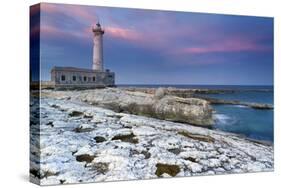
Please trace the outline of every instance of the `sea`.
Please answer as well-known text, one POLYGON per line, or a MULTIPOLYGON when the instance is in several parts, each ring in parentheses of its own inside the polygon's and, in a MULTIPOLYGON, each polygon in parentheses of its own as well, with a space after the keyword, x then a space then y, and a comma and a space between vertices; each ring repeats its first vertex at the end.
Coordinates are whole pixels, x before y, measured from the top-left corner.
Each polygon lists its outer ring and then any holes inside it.
MULTIPOLYGON (((212 105, 215 111, 214 117, 215 119, 215 124, 212 129, 216 129, 228 132, 236 133, 251 139, 270 142, 273 142, 274 138, 274 109, 255 109, 247 107, 240 105, 223 105, 212 105)), ((236 85, 118 85, 118 87, 143 87, 147 88, 170 87, 178 88, 195 89, 214 89, 231 90, 235 92, 228 92, 216 94, 205 94, 205 96, 213 98, 229 100, 237 100, 245 102, 252 102, 259 103, 274 104, 274 86, 264 86, 236 85)))

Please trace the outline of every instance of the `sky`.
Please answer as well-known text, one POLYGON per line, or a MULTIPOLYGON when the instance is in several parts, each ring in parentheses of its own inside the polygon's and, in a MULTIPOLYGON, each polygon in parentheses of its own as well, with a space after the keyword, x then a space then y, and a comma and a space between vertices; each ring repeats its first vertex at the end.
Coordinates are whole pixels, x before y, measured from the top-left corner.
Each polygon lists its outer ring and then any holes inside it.
POLYGON ((50 69, 55 66, 66 66, 88 68, 92 67, 93 34, 91 30, 92 26, 99 21, 105 31, 103 36, 104 50, 104 67, 114 72, 116 76, 116 84, 154 84, 231 85, 273 85, 273 18, 261 17, 195 13, 185 12, 151 10, 87 6, 60 4, 51 4, 43 3, 39 8, 31 9, 31 19, 38 17, 40 10, 40 24, 31 24, 30 36, 35 36, 40 30, 40 62, 41 80, 50 80, 50 69))

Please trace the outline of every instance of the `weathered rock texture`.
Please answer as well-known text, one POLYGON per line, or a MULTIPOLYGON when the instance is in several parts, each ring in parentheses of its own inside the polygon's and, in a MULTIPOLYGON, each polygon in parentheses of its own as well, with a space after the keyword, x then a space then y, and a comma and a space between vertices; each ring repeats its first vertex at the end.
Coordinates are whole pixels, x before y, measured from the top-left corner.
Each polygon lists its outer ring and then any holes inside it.
POLYGON ((225 104, 236 105, 240 105, 256 109, 272 109, 274 108, 272 104, 257 103, 240 101, 238 100, 230 100, 218 99, 206 96, 208 95, 206 94, 223 94, 228 93, 243 92, 247 91, 264 92, 270 92, 272 91, 267 89, 247 90, 243 90, 221 89, 184 89, 168 87, 169 88, 157 88, 159 89, 151 88, 122 88, 125 90, 133 92, 142 92, 150 94, 154 94, 155 96, 159 96, 164 97, 162 96, 168 95, 175 96, 183 98, 197 98, 201 99, 206 100, 212 104, 225 104))
MULTIPOLYGON (((31 180, 44 185, 91 182, 143 179, 162 177, 175 177, 202 175, 272 171, 274 166, 273 145, 266 145, 248 140, 238 135, 179 123, 123 113, 117 113, 111 110, 100 108, 78 100, 70 99, 70 96, 79 99, 80 92, 67 93, 50 92, 46 98, 47 92, 42 92, 39 112, 38 107, 39 100, 31 100, 31 110, 38 112, 31 115, 31 120, 40 117, 40 121, 31 121, 31 146, 30 165, 31 180), (38 135, 40 133, 40 141, 38 135)), ((85 94, 88 100, 93 98, 85 94)), ((147 100, 155 100, 148 96, 147 100)), ((143 100, 143 96, 136 95, 143 100)), ((99 94, 104 93, 99 90, 99 94)), ((115 99, 120 102, 120 98, 115 99)), ((97 100, 101 100, 101 96, 97 100)))
MULTIPOLYGON (((199 89, 193 88, 180 88, 170 87, 166 87, 164 88, 160 88, 160 89, 164 90, 166 94, 174 95, 179 96, 183 96, 181 97, 187 96, 190 94, 223 94, 228 93, 247 92, 272 92, 272 90, 270 89, 211 89, 203 88, 199 89)), ((138 91, 153 94, 159 90, 159 88, 153 88, 137 87, 123 87, 122 89, 129 91, 138 91)))
POLYGON ((134 92, 119 89, 115 88, 109 88, 107 89, 92 90, 78 91, 43 91, 42 95, 55 97, 58 98, 68 98, 74 100, 78 100, 86 102, 90 104, 110 109, 116 112, 125 112, 137 115, 140 115, 178 122, 182 122, 202 126, 210 126, 214 123, 212 115, 212 108, 209 103, 205 100, 196 98, 183 98, 166 94, 164 91, 162 94, 160 89, 155 95, 147 93, 134 91, 134 92))

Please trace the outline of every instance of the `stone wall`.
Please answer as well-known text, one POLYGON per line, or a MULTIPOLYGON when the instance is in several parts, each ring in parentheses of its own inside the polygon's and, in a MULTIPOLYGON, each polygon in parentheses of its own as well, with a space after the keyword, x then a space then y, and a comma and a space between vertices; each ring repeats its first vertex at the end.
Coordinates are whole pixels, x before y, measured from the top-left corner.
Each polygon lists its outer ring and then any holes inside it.
POLYGON ((115 75, 113 72, 105 71, 99 72, 99 71, 71 69, 65 69, 62 68, 58 69, 53 69, 51 73, 51 81, 55 83, 55 87, 88 87, 92 88, 99 87, 114 86, 115 84, 115 75))

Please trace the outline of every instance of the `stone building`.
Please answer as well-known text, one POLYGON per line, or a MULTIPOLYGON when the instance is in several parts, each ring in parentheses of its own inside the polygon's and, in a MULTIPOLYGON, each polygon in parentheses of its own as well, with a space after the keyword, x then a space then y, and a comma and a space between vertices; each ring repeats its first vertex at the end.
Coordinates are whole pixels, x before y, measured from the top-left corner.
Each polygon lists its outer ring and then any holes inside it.
POLYGON ((73 67, 53 67, 51 71, 51 80, 54 84, 55 88, 92 88, 109 87, 115 85, 115 74, 108 69, 104 70, 103 53, 103 37, 104 31, 99 23, 97 23, 92 30, 94 34, 94 38, 93 39, 94 43, 93 48, 93 56, 92 69, 88 69, 73 67))

